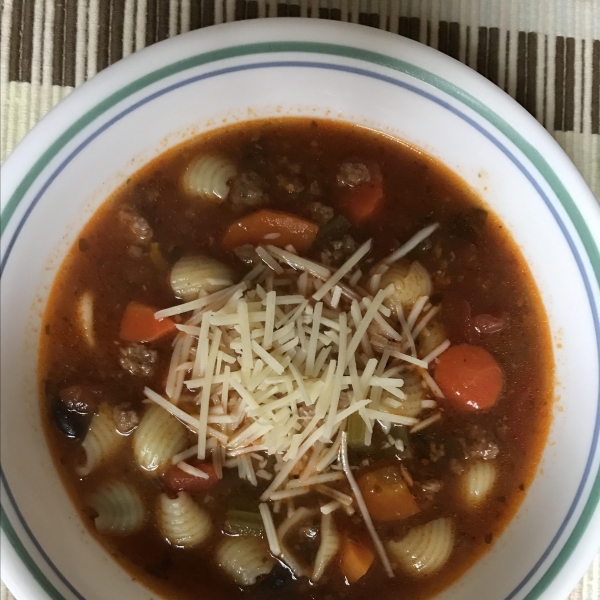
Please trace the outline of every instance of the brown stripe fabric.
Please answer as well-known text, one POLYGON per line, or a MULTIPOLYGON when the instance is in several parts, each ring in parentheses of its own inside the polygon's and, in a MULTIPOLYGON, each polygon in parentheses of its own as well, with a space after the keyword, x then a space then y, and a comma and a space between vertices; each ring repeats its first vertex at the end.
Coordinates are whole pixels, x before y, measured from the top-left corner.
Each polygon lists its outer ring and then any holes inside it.
POLYGON ((527 41, 526 85, 525 89, 526 97, 524 107, 534 116, 536 116, 537 98, 537 63, 538 59, 537 52, 538 46, 537 33, 533 32, 528 32, 526 37, 527 41))
POLYGON ((398 33, 403 36, 415 40, 419 40, 420 24, 420 19, 415 17, 399 17, 398 33))
POLYGON ((202 26, 204 27, 209 26, 215 24, 215 0, 202 0, 202 26))
POLYGON ((53 75, 52 80, 54 85, 64 85, 63 78, 63 61, 65 54, 64 41, 65 43, 64 27, 66 7, 66 0, 55 0, 54 11, 54 22, 53 59, 52 63, 53 67, 52 71, 53 75))
POLYGON ((236 0, 235 5, 235 20, 241 20, 246 19, 246 0, 236 0))
POLYGON ((148 46, 153 44, 157 41, 157 37, 156 33, 158 17, 158 0, 147 0, 146 11, 146 32, 145 45, 148 46))
POLYGON ((125 8, 123 0, 112 0, 111 3, 110 28, 109 57, 109 63, 112 64, 123 58, 123 36, 118 33, 123 31, 125 14, 124 13, 125 8))
POLYGON ((555 105, 555 112, 554 129, 560 131, 564 131, 564 95, 565 73, 565 41, 563 36, 556 37, 555 62, 555 79, 554 83, 555 87, 554 101, 555 105))
POLYGON ((190 30, 194 30, 199 29, 202 25, 203 3, 196 1, 190 3, 190 30))
POLYGON ((486 77, 488 73, 488 54, 489 50, 488 45, 488 27, 480 27, 478 33, 478 47, 476 67, 478 72, 486 77))
MULTIPOLYGON (((63 72, 62 77, 63 85, 74 87, 75 83, 76 48, 77 30, 77 0, 66 0, 64 24, 64 43, 63 72)), ((118 36, 120 40, 122 46, 122 36, 118 36)))
POLYGON ((110 26, 111 0, 99 0, 98 30, 97 53, 97 69, 100 71, 110 65, 109 59, 110 55, 109 51, 110 39, 110 26))
POLYGON ((258 18, 259 14, 258 3, 256 0, 249 0, 247 5, 247 9, 246 13, 247 19, 253 19, 258 18))
POLYGON ((9 81, 22 81, 21 66, 21 45, 24 37, 23 32, 23 23, 22 19, 24 6, 23 3, 17 2, 13 4, 12 13, 12 17, 11 30, 12 34, 9 48, 9 81))
POLYGON ((21 3, 13 4, 12 23, 12 30, 18 32, 18 35, 11 37, 11 41, 9 49, 9 80, 14 81, 31 81, 32 71, 33 31, 33 22, 34 0, 25 0, 21 3))
POLYGON ((600 134, 600 40, 596 40, 593 42, 591 78, 592 82, 591 87, 592 91, 591 106, 591 132, 594 134, 600 134))
POLYGON ((158 18, 156 28, 157 32, 156 37, 157 41, 161 41, 167 39, 169 36, 169 25, 170 9, 169 0, 158 0, 158 18))
POLYGON ((528 33, 522 31, 518 33, 517 56, 517 81, 516 100, 529 111, 532 115, 536 116, 537 68, 537 34, 532 32, 528 33))
POLYGON ((498 27, 491 27, 488 31, 487 68, 486 77, 496 84, 498 83, 499 73, 499 63, 500 31, 498 27))
POLYGON ((563 131, 574 131, 574 121, 575 101, 574 97, 575 75, 575 40, 571 37, 566 38, 565 61, 565 79, 564 108, 563 131))
MULTIPOLYGON (((479 27, 477 34, 477 47, 476 68, 479 73, 485 76, 494 83, 498 84, 500 55, 499 56, 500 33, 499 28, 495 27, 490 28, 484 27, 479 27)), ((467 44, 468 49, 471 44, 467 44)))

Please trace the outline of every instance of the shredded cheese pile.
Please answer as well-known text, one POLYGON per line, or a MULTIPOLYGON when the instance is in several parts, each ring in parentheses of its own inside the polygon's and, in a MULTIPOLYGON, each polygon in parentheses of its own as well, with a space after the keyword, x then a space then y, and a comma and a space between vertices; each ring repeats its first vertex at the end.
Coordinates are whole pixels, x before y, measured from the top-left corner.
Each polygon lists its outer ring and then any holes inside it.
MULTIPOLYGON (((357 284, 365 279, 358 266, 372 247, 368 240, 336 271, 297 255, 292 247, 284 249, 266 245, 255 250, 263 263, 253 269, 240 283, 199 299, 156 312, 156 318, 190 314, 176 337, 164 396, 146 387, 145 396, 181 420, 198 435, 197 445, 174 458, 175 463, 194 469, 182 461, 194 455, 205 460, 210 452, 217 473, 221 478, 223 467, 237 468, 240 476, 256 486, 259 478, 270 482, 261 496, 262 503, 278 502, 314 491, 328 498, 320 508, 324 515, 341 508, 352 515, 354 498, 326 485, 347 478, 340 452, 347 419, 357 412, 366 424, 364 444, 368 446, 377 421, 387 434, 394 423, 406 426, 417 432, 440 418, 436 400, 442 394, 427 371, 428 365, 450 345, 447 341, 421 360, 416 355, 414 338, 438 311, 423 296, 416 302, 409 315, 395 314, 383 303, 393 293, 393 286, 377 290, 381 276, 388 267, 385 260, 373 270, 367 285, 373 296, 357 284), (392 412, 404 398, 402 373, 408 368, 418 371, 431 399, 422 401, 425 420, 392 412)), ((279 548, 269 507, 263 503, 261 510, 271 548, 279 548)), ((424 239, 421 231, 394 254, 394 261, 412 248, 414 238, 424 239)), ((436 228, 431 226, 424 231, 428 235, 436 228)))

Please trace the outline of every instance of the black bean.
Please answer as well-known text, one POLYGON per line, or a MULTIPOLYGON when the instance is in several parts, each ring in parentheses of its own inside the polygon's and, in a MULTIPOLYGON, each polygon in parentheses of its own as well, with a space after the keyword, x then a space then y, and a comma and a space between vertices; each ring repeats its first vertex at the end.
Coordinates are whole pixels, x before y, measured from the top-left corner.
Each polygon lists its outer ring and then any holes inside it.
POLYGON ((89 421, 88 417, 68 409, 63 402, 57 399, 53 403, 51 408, 53 421, 60 432, 67 437, 71 439, 82 439, 87 432, 89 421))

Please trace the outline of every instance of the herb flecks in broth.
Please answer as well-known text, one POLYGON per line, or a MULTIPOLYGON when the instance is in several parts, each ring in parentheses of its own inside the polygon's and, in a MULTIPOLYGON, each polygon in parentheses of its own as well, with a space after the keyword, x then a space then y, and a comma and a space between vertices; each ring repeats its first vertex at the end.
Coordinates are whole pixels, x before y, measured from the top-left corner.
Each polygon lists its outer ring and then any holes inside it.
POLYGON ((552 369, 548 331, 537 293, 520 254, 494 215, 450 172, 424 155, 374 132, 338 123, 289 119, 250 123, 214 132, 166 153, 136 174, 98 211, 65 261, 49 300, 40 356, 40 373, 49 441, 76 506, 100 540, 138 578, 167 598, 279 598, 282 594, 319 599, 363 597, 365 589, 389 599, 431 596, 457 578, 487 549, 516 510, 533 475, 547 432, 552 369))

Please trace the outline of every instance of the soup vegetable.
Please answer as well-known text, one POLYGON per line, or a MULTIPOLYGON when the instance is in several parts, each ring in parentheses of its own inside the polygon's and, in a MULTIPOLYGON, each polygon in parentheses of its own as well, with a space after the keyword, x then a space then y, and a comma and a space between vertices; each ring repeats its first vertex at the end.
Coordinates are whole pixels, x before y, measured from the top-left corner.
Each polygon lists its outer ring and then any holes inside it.
POLYGON ((218 130, 166 153, 131 178, 99 211, 83 231, 59 273, 47 307, 40 351, 40 381, 49 442, 61 473, 85 521, 111 553, 139 579, 168 598, 363 598, 367 590, 386 600, 430 597, 462 574, 493 542, 516 510, 533 475, 547 434, 553 369, 547 323, 527 266, 501 223, 455 175, 420 152, 368 130, 336 122, 284 119, 247 123, 218 130))

